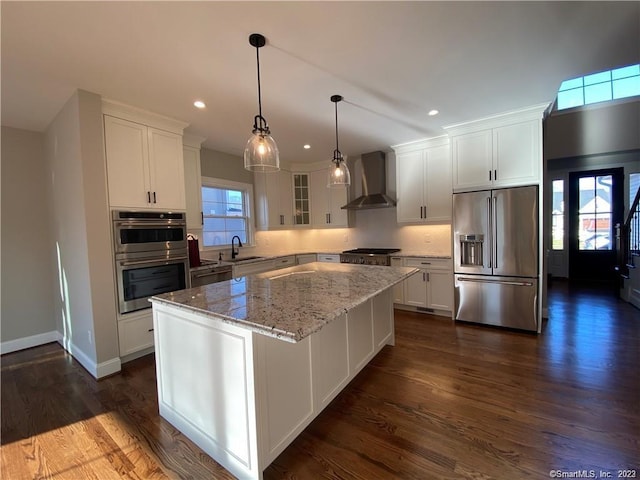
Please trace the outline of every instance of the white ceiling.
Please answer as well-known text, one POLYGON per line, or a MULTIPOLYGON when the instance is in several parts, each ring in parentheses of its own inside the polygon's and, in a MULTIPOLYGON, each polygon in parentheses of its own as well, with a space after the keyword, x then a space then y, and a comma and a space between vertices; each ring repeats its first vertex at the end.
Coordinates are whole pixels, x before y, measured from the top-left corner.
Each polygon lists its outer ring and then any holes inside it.
POLYGON ((256 50, 247 43, 252 32, 265 34, 268 44, 260 50, 263 110, 285 163, 329 159, 335 146, 334 106, 329 97, 338 93, 345 99, 338 105, 340 148, 345 155, 355 155, 444 133, 441 127, 536 104, 552 102, 561 80, 640 61, 640 2, 129 2, 1 2, 2 125, 43 132, 76 88, 87 90, 103 96, 190 123, 186 132, 206 138, 205 147, 241 156, 257 110, 256 50), (196 110, 191 103, 198 98, 206 102, 206 110, 196 110), (433 118, 426 115, 433 107, 442 113, 433 118))

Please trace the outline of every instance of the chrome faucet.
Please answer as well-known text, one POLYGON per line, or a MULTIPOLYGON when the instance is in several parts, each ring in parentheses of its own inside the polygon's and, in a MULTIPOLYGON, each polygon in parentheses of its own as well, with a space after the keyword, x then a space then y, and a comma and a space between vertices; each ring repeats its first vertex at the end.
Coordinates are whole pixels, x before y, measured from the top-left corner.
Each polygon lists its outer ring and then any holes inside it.
POLYGON ((236 235, 232 237, 231 248, 231 259, 235 259, 238 254, 239 254, 239 250, 237 251, 235 250, 234 243, 235 239, 239 240, 238 241, 238 248, 242 247, 243 246, 241 240, 239 236, 236 235))

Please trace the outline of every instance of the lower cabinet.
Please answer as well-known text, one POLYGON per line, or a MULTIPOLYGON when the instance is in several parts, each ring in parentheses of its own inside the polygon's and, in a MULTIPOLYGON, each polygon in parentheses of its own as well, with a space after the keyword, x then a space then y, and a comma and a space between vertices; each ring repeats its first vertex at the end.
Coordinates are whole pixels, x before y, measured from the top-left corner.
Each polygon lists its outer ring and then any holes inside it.
POLYGON ((125 357, 137 353, 154 346, 153 320, 151 308, 138 312, 129 313, 118 321, 118 328, 120 357, 125 357))
POLYGON ((317 256, 317 261, 322 262, 336 263, 340 263, 340 255, 338 254, 322 254, 318 253, 317 256))
POLYGON ((436 313, 445 312, 449 315, 453 310, 453 276, 451 260, 430 258, 410 257, 404 259, 404 266, 417 268, 421 270, 404 281, 402 295, 398 294, 394 295, 394 303, 414 307, 418 309, 432 311, 436 313))
POLYGON ((266 260, 253 262, 245 264, 241 264, 233 265, 232 269, 234 278, 241 277, 247 275, 260 273, 268 271, 275 269, 274 259, 266 260))
POLYGON ((300 254, 296 255, 296 262, 298 265, 315 262, 317 261, 317 255, 314 253, 310 254, 300 254))

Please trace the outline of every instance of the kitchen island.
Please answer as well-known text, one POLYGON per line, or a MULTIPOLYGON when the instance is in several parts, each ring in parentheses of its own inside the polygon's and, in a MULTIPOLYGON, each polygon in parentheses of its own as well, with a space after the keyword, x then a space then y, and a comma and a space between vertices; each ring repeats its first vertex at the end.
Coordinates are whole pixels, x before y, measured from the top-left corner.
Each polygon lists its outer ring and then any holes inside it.
POLYGON ((261 479, 264 470, 386 344, 394 345, 393 301, 390 287, 418 271, 414 268, 331 264, 316 262, 152 297, 158 390, 160 414, 238 478, 261 479))

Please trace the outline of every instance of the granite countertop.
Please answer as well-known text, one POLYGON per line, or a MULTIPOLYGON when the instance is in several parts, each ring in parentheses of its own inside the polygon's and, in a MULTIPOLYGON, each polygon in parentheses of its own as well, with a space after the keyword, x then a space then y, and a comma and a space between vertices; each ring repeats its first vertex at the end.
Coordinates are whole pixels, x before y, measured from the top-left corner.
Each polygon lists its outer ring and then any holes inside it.
POLYGON ((164 294, 152 297, 150 302, 183 308, 189 311, 217 318, 262 334, 271 336, 290 342, 297 342, 320 329, 343 313, 357 306, 418 271, 416 268, 341 264, 315 262, 263 273, 164 294))

